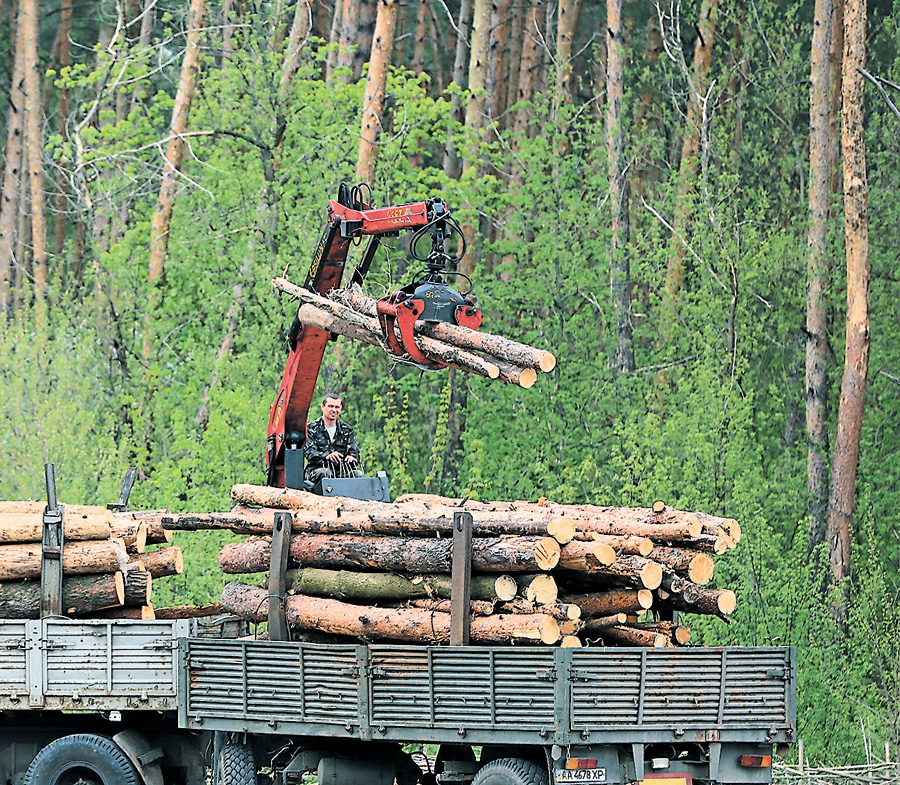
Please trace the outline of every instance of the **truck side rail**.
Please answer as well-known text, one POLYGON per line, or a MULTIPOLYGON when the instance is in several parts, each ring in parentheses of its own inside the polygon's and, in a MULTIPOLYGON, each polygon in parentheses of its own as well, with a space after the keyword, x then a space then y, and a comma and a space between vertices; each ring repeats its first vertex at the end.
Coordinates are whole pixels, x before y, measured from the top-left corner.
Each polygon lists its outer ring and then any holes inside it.
POLYGON ((81 620, 46 618, 40 621, 0 621, 0 710, 30 709, 99 711, 132 709, 174 711, 177 706, 177 640, 191 634, 189 621, 81 620))
POLYGON ((595 649, 335 645, 263 641, 186 639, 179 642, 183 699, 179 707, 179 725, 199 729, 396 741, 561 744, 742 741, 763 743, 789 741, 794 737, 796 704, 795 649, 786 647, 769 648, 595 649))

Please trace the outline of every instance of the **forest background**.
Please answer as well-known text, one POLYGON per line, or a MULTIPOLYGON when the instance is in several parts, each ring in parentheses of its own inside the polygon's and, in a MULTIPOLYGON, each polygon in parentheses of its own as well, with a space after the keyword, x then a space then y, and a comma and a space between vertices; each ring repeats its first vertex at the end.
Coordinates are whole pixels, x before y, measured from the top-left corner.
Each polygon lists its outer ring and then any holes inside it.
MULTIPOLYGON (((746 533, 737 557, 721 560, 717 578, 740 594, 733 623, 695 619, 697 643, 797 646, 800 732, 810 761, 837 764, 900 754, 900 460, 900 278, 894 258, 900 245, 900 111, 900 4, 886 0, 627 0, 335 0, 102 0, 0 0, 0 140, 4 140, 0 260, 0 499, 43 498, 43 463, 54 462, 62 502, 112 502, 129 465, 141 470, 131 507, 199 511, 227 509, 233 482, 261 482, 265 424, 283 367, 284 332, 295 306, 277 296, 270 279, 284 271, 297 282, 305 273, 339 183, 369 182, 378 207, 443 195, 467 231, 470 249, 460 268, 472 276, 487 330, 551 350, 560 363, 529 390, 452 373, 424 373, 342 339, 329 345, 318 386, 344 393, 345 418, 357 427, 366 468, 388 470, 392 492, 423 491, 459 496, 649 507, 652 501, 737 518, 746 533)), ((223 538, 183 535, 186 574, 160 583, 160 603, 208 603, 223 585, 214 560, 223 538)), ((365 289, 378 297, 414 273, 401 239, 377 257, 365 289)))

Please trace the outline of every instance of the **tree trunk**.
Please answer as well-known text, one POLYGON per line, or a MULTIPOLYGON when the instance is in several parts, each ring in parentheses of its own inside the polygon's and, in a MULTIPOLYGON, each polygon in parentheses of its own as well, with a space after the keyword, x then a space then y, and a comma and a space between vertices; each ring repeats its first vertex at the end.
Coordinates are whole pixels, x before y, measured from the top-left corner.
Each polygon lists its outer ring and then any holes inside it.
MULTIPOLYGON (((368 640, 386 639, 423 643, 448 643, 450 636, 450 614, 414 609, 378 608, 348 604, 335 600, 296 595, 285 598, 285 608, 288 624, 293 627, 364 638, 368 640)), ((478 616, 471 620, 470 640, 480 643, 504 643, 530 641, 552 644, 559 640, 559 624, 549 616, 541 614, 478 616)), ((223 592, 223 604, 227 610, 251 621, 260 622, 265 621, 266 589, 230 582, 223 592)))
POLYGON ((616 553, 608 544, 593 542, 575 541, 567 544, 561 549, 560 558, 560 565, 565 568, 590 572, 595 568, 608 566, 616 562, 616 553))
POLYGON ((397 21, 398 7, 396 0, 378 0, 378 7, 363 105, 363 115, 356 171, 357 182, 375 183, 375 171, 387 82, 397 21))
MULTIPOLYGON (((105 540, 79 541, 66 544, 63 549, 63 573, 68 575, 111 572, 118 572, 128 560, 124 547, 120 542, 111 539, 105 540)), ((12 544, 0 546, 0 580, 21 580, 40 576, 42 560, 40 544, 12 544)))
POLYGON ((658 546, 654 548, 652 556, 653 560, 679 573, 683 574, 696 584, 701 585, 708 583, 711 579, 714 571, 714 563, 711 557, 705 553, 676 548, 658 546))
POLYGON ((345 0, 343 4, 339 30, 339 44, 336 65, 339 68, 351 69, 350 73, 341 77, 349 83, 353 78, 352 70, 354 58, 352 47, 356 42, 357 36, 357 21, 359 10, 359 0, 345 0))
POLYGON ((610 547, 617 553, 643 556, 645 557, 650 556, 654 549, 654 544, 652 540, 647 537, 641 537, 633 535, 628 535, 620 536, 603 534, 591 531, 589 540, 602 543, 610 547))
POLYGON ((579 572, 592 575, 602 580, 636 588, 655 589, 662 583, 663 570, 660 564, 638 556, 625 555, 616 557, 615 562, 609 565, 591 564, 589 569, 584 569, 588 565, 583 565, 579 572))
POLYGON ((716 616, 730 623, 729 615, 736 609, 736 596, 733 591, 725 589, 715 589, 699 587, 699 591, 691 594, 690 599, 686 599, 682 594, 671 594, 667 598, 658 600, 654 607, 691 613, 698 613, 716 616))
POLYGON ((158 578, 181 574, 184 568, 183 556, 178 545, 145 552, 133 557, 132 563, 137 562, 143 565, 153 578, 158 578))
MULTIPOLYGON (((865 68, 866 16, 866 0, 846 0, 844 10, 844 37, 842 135, 846 258, 847 262, 847 297, 845 358, 829 496, 827 538, 829 544, 832 582, 839 585, 850 574, 850 548, 855 488, 867 379, 869 347, 868 292, 870 273, 868 226, 868 202, 864 121, 864 79, 860 71, 865 68)), ((846 595, 842 595, 835 610, 837 618, 843 622, 846 611, 846 595)))
MULTIPOLYGON (((73 576, 64 578, 62 604, 64 614, 86 614, 103 608, 123 605, 125 593, 123 574, 119 571, 108 573, 73 576)), ((41 584, 39 580, 21 581, 0 583, 0 619, 40 619, 41 607, 41 584)))
POLYGON ((625 131, 622 114, 626 58, 626 31, 622 16, 622 0, 607 0, 607 76, 606 81, 607 103, 606 124, 612 236, 608 253, 611 279, 611 298, 615 322, 616 338, 613 366, 619 373, 630 373, 636 368, 632 341, 630 265, 628 255, 629 236, 628 171, 629 164, 625 157, 625 131))
POLYGON ((22 27, 22 41, 24 49, 25 134, 31 201, 31 237, 35 304, 37 318, 40 322, 45 318, 47 290, 48 263, 43 160, 43 129, 41 103, 41 88, 39 54, 39 4, 38 0, 19 0, 19 23, 22 27))
POLYGON ((6 144, 4 150, 5 161, 0 199, 0 319, 8 316, 12 309, 11 279, 16 261, 16 232, 19 207, 19 192, 21 185, 21 169, 23 157, 23 146, 25 114, 25 95, 23 89, 25 62, 24 56, 23 27, 17 23, 16 28, 14 58, 8 102, 6 144))
MULTIPOLYGON (((516 97, 516 103, 530 102, 534 98, 535 88, 534 76, 538 66, 539 12, 543 0, 528 0, 525 15, 521 60, 519 68, 518 85, 516 97)), ((516 111, 512 130, 519 135, 524 134, 528 126, 528 119, 532 116, 528 109, 522 107, 516 111)), ((521 181, 521 172, 517 172, 514 176, 514 184, 521 181)))
POLYGON ((585 634, 597 633, 602 629, 625 624, 628 616, 625 612, 620 612, 612 615, 595 617, 585 620, 580 630, 585 634))
MULTIPOLYGON (((452 599, 442 599, 420 598, 407 600, 405 603, 395 604, 394 607, 406 607, 438 612, 447 614, 451 613, 452 603, 452 599)), ((494 614, 495 610, 494 603, 489 601, 474 599, 470 601, 470 612, 473 616, 489 616, 494 614)))
POLYGON ((578 621, 581 617, 581 609, 576 605, 568 603, 548 603, 540 605, 521 597, 505 602, 499 603, 495 609, 501 613, 545 613, 559 621, 578 621))
POLYGON ((828 343, 827 298, 829 274, 828 230, 830 207, 831 159, 829 153, 832 147, 831 42, 833 6, 832 0, 816 0, 811 53, 809 212, 806 301, 806 395, 807 465, 807 508, 809 519, 809 552, 825 540, 828 494, 828 470, 826 453, 828 449, 827 418, 828 385, 827 366, 828 343))
MULTIPOLYGON (((41 515, 25 513, 0 513, 0 543, 41 543, 43 536, 43 520, 41 515)), ((108 514, 104 516, 65 516, 64 527, 65 539, 75 541, 110 539, 111 529, 108 514)))
MULTIPOLYGON (((372 537, 356 535, 297 535, 290 542, 290 564, 298 566, 361 568, 401 571, 411 573, 450 573, 452 541, 445 539, 433 539, 390 537, 372 537)), ((553 569, 559 561, 560 545, 551 538, 527 537, 507 537, 503 538, 476 538, 473 542, 473 570, 487 572, 521 572, 553 569)), ((225 545, 219 553, 219 564, 223 571, 230 574, 263 572, 269 569, 271 544, 267 539, 251 538, 245 542, 225 545)))
POLYGON ((641 630, 632 626, 616 625, 617 626, 601 627, 596 630, 602 637, 627 646, 634 646, 654 648, 665 648, 669 646, 669 641, 665 635, 651 630, 641 630))
POLYGON ((165 280, 165 262, 168 249, 170 222, 174 207, 176 192, 184 145, 182 136, 187 130, 191 104, 194 95, 196 79, 199 68, 200 41, 206 0, 191 0, 189 27, 187 33, 185 54, 182 62, 178 87, 174 102, 161 184, 151 228, 148 279, 151 291, 147 307, 143 353, 144 360, 149 362, 155 351, 152 321, 162 302, 165 280))
MULTIPOLYGON (((55 178, 56 183, 54 241, 54 254, 56 259, 60 260, 64 259, 66 232, 66 202, 68 187, 68 175, 61 167, 55 178)), ((71 45, 72 16, 73 6, 72 2, 62 2, 60 6, 60 15, 57 33, 58 49, 57 60, 60 71, 72 66, 71 45)), ((58 129, 63 144, 69 143, 68 127, 69 113, 69 88, 65 86, 58 89, 58 129)), ((68 269, 66 274, 74 272, 68 269)), ((76 275, 71 275, 72 280, 76 275)))
POLYGON ((607 616, 611 614, 622 613, 630 614, 643 612, 651 607, 653 603, 653 597, 652 592, 646 589, 638 590, 617 590, 605 592, 599 592, 583 595, 567 595, 563 597, 564 601, 579 606, 583 617, 607 616))
POLYGON ((296 6, 281 75, 281 89, 284 90, 292 81, 300 65, 300 56, 309 38, 312 26, 312 0, 297 0, 296 6))
POLYGON ((577 16, 575 0, 559 0, 558 5, 556 51, 556 90, 554 96, 555 110, 557 123, 560 119, 559 114, 560 107, 570 102, 571 98, 570 94, 572 71, 572 52, 577 16))
MULTIPOLYGON (((456 41, 452 77, 453 82, 460 88, 465 87, 467 35, 471 19, 472 5, 472 0, 461 0, 456 33, 456 41)), ((454 92, 451 98, 451 116, 452 124, 448 131, 443 160, 443 169, 446 176, 455 180, 461 176, 460 160, 456 150, 455 134, 456 130, 454 126, 464 121, 464 113, 462 109, 462 100, 458 92, 454 92)))

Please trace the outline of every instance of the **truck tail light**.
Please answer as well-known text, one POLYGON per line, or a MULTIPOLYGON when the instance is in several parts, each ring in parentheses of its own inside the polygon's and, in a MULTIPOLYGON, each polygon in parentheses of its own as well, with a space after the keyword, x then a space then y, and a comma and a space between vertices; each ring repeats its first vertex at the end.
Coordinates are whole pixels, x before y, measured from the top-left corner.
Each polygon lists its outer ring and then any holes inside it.
POLYGON ((597 759, 579 758, 568 758, 565 764, 565 768, 569 770, 586 769, 597 769, 597 759))
POLYGON ((772 755, 755 755, 745 754, 740 756, 739 763, 741 767, 770 768, 772 764, 772 755))

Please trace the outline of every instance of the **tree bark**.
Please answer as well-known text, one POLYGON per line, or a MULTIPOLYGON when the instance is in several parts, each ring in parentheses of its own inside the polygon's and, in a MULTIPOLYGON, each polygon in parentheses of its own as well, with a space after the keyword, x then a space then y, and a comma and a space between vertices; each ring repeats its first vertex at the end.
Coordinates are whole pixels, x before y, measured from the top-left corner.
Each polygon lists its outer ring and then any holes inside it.
POLYGON ((40 67, 38 50, 39 44, 39 0, 19 0, 19 23, 22 27, 22 43, 24 47, 25 135, 31 200, 31 236, 36 314, 38 321, 45 319, 47 290, 48 264, 43 158, 43 125, 42 120, 40 67))
POLYGON ((596 564, 591 566, 589 570, 581 568, 580 572, 592 575, 604 581, 635 588, 655 589, 662 583, 663 570, 660 564, 638 556, 625 555, 618 556, 613 564, 609 565, 596 564))
POLYGON ((690 601, 681 594, 671 594, 667 598, 657 600, 654 606, 662 609, 713 615, 730 622, 729 616, 736 609, 736 596, 733 591, 726 589, 714 589, 702 587, 698 587, 699 591, 695 593, 691 592, 690 601))
MULTIPOLYGON (((73 576, 64 578, 62 604, 64 614, 84 614, 112 606, 119 606, 123 604, 125 594, 123 574, 117 571, 109 573, 73 576)), ((9 619, 40 619, 41 603, 41 585, 39 580, 3 582, 0 586, 0 618, 9 619)))
MULTIPOLYGON (((423 643, 448 643, 450 636, 450 614, 414 609, 379 608, 353 605, 330 599, 294 595, 285 599, 285 610, 288 624, 293 627, 364 638, 368 640, 386 639, 423 643)), ((531 641, 553 644, 559 640, 559 624, 549 616, 542 614, 477 616, 471 620, 470 640, 480 643, 503 643, 531 641)), ((223 604, 227 610, 251 621, 260 622, 265 620, 266 590, 237 583, 229 583, 223 592, 223 604)))
POLYGON ((653 551, 652 557, 654 561, 688 577, 692 582, 698 585, 704 585, 711 580, 714 570, 714 562, 708 554, 684 549, 656 546, 653 551))
MULTIPOLYGON (((850 574, 850 550, 855 488, 868 370, 869 338, 868 291, 870 275, 868 224, 868 202, 864 121, 864 79, 860 71, 865 68, 866 16, 866 0, 846 0, 844 8, 844 37, 842 135, 847 292, 845 358, 829 495, 827 538, 829 544, 832 582, 837 586, 850 574)), ((846 595, 842 593, 835 609, 836 617, 843 622, 846 612, 846 595)))
POLYGON ((351 69, 350 73, 342 76, 343 80, 349 83, 353 76, 352 70, 354 58, 352 47, 355 42, 357 31, 357 21, 359 9, 359 0, 345 0, 343 4, 339 30, 339 44, 336 65, 339 68, 351 69))
MULTIPOLYGON (((43 536, 43 520, 41 515, 26 513, 0 513, 0 543, 41 543, 43 536)), ((65 515, 64 530, 66 540, 76 541, 110 539, 111 529, 108 515, 103 517, 95 516, 82 517, 65 515)))
POLYGON ((569 603, 547 603, 540 605, 523 597, 517 597, 510 601, 499 603, 495 609, 501 613, 545 613, 560 621, 578 621, 581 617, 581 610, 577 605, 569 603))
POLYGON ((187 130, 190 111, 199 65, 200 41, 206 0, 191 0, 189 26, 187 31, 185 55, 182 62, 178 87, 174 103, 160 189, 151 227, 148 279, 151 291, 147 307, 143 353, 144 360, 149 362, 155 350, 152 321, 162 302, 165 279, 165 262, 168 249, 170 222, 174 207, 178 179, 183 153, 183 135, 187 130))
POLYGON ((151 621, 156 619, 155 611, 152 605, 147 605, 143 606, 124 606, 117 608, 110 608, 98 611, 90 614, 92 618, 103 619, 129 619, 147 621, 151 621))
MULTIPOLYGON (((400 571, 410 573, 450 573, 452 541, 445 539, 374 537, 355 535, 297 535, 291 539, 289 562, 294 566, 357 568, 400 571)), ((560 545, 551 538, 523 537, 477 538, 473 541, 473 570, 487 572, 521 572, 553 569, 559 561, 560 545)), ((245 542, 225 545, 219 553, 219 565, 225 573, 235 574, 263 572, 269 569, 271 544, 267 539, 251 538, 245 542)))
POLYGON ((581 629, 584 634, 590 634, 599 632, 601 630, 611 627, 625 624, 628 615, 624 612, 619 612, 611 615, 594 617, 585 620, 581 629))
POLYGON ((397 22, 398 6, 396 0, 378 0, 377 14, 363 104, 363 115, 356 170, 357 181, 371 184, 375 182, 375 169, 384 108, 385 94, 397 22))
POLYGON ((618 590, 580 595, 564 595, 563 601, 580 606, 583 617, 607 616, 611 614, 622 613, 630 614, 643 612, 653 606, 653 597, 652 592, 646 589, 638 590, 618 590))
POLYGON ((123 601, 119 604, 130 606, 144 606, 150 604, 152 593, 152 576, 149 571, 141 569, 129 569, 124 572, 124 594, 123 601))
POLYGON ((181 574, 184 568, 182 552, 178 546, 168 546, 170 547, 144 552, 133 557, 132 563, 137 562, 141 563, 153 578, 158 578, 181 574))
POLYGON ((668 638, 663 634, 650 630, 642 630, 628 625, 617 625, 606 627, 601 627, 596 630, 602 637, 627 646, 634 646, 654 648, 667 648, 670 644, 668 638))
MULTIPOLYGON (((466 52, 467 44, 466 37, 471 19, 472 5, 472 0, 461 0, 457 26, 454 59, 452 77, 453 82, 460 88, 464 88, 466 72, 466 52)), ((443 169, 446 176, 454 180, 459 179, 461 173, 459 156, 457 154, 455 137, 456 129, 451 126, 448 130, 443 160, 443 169)), ((462 123, 464 119, 464 114, 462 110, 462 100, 457 90, 451 95, 451 117, 454 125, 462 123)))
POLYGON ((590 541, 599 542, 611 547, 617 553, 634 555, 638 555, 646 557, 651 555, 654 550, 654 543, 650 538, 633 535, 611 535, 594 532, 590 532, 590 541))
MULTIPOLYGON (((67 173, 60 167, 55 179, 56 194, 54 207, 55 213, 54 224, 54 256, 62 261, 65 247, 66 231, 66 202, 68 186, 67 173)), ((73 6, 72 2, 62 2, 60 6, 60 15, 57 32, 58 51, 57 60, 60 71, 72 66, 71 45, 73 6)), ((68 128, 69 112, 69 88, 64 86, 59 89, 58 98, 58 128, 61 139, 64 144, 69 142, 68 128)), ((67 270, 67 274, 75 271, 67 270)))
POLYGON ((616 561, 616 553, 610 546, 603 543, 574 541, 567 544, 561 549, 560 558, 560 566, 569 569, 592 572, 595 568, 609 566, 616 561))
MULTIPOLYGON (((291 83, 299 68, 301 53, 307 42, 312 28, 312 0, 297 0, 291 29, 282 70, 280 87, 283 91, 291 83)), ((157 614, 161 611, 157 610, 157 614)))
POLYGON ((175 619, 200 618, 214 616, 223 614, 225 610, 221 602, 217 602, 206 606, 173 606, 155 609, 155 618, 160 620, 165 619, 175 619))
MULTIPOLYGON (((63 572, 67 575, 98 573, 110 573, 119 571, 127 561, 127 556, 123 545, 118 541, 112 539, 72 542, 63 546, 63 572)), ((0 545, 0 580, 21 580, 40 576, 42 560, 40 543, 0 545)))

